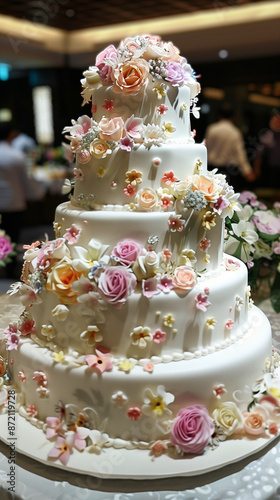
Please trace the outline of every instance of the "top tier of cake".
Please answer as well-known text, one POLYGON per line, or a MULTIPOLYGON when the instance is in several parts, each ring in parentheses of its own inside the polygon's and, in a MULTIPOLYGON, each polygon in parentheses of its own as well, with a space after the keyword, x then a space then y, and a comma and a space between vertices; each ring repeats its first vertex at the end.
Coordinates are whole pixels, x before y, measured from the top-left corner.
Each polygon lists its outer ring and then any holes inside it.
POLYGON ((92 118, 84 115, 63 130, 70 141, 70 151, 75 153, 77 166, 72 204, 93 209, 101 209, 109 205, 129 206, 132 202, 139 211, 136 198, 141 189, 153 189, 160 202, 162 195, 162 188, 166 190, 168 185, 162 180, 166 177, 173 182, 185 181, 186 177, 195 173, 199 163, 201 171, 206 171, 206 150, 204 145, 194 143, 193 135, 190 128, 190 112, 192 107, 196 115, 196 96, 200 90, 200 86, 196 81, 191 67, 171 42, 163 44, 158 37, 137 37, 123 40, 117 49, 112 44, 97 56, 95 65, 83 73, 85 77, 82 81, 84 104, 92 101, 92 118))

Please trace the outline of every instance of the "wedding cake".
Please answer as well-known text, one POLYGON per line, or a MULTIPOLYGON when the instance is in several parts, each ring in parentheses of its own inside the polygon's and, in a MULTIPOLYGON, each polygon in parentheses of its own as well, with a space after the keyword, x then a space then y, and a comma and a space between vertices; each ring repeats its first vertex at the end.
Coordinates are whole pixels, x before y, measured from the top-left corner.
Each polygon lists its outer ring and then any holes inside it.
POLYGON ((111 44, 97 56, 95 64, 84 72, 82 82, 83 105, 91 104, 91 116, 83 115, 64 128, 68 156, 76 156, 73 177, 65 182, 64 191, 70 192, 69 201, 57 206, 54 223, 55 237, 52 241, 36 242, 25 248, 22 282, 14 284, 9 293, 19 295, 22 306, 17 321, 8 321, 2 333, 2 413, 8 412, 8 395, 15 391, 17 413, 27 422, 31 456, 37 445, 32 436, 39 432, 44 442, 43 452, 46 462, 85 471, 85 457, 114 449, 123 450, 128 454, 140 450, 148 464, 163 455, 188 461, 225 445, 224 440, 272 437, 278 433, 279 382, 276 378, 279 357, 272 351, 270 326, 264 314, 253 305, 247 280, 247 269, 242 262, 223 253, 224 219, 238 209, 238 196, 218 172, 207 172, 207 152, 205 144, 195 143, 195 132, 191 130, 190 113, 199 118, 198 97, 200 86, 190 65, 171 42, 166 43, 156 36, 138 36, 122 40, 118 48, 111 44))

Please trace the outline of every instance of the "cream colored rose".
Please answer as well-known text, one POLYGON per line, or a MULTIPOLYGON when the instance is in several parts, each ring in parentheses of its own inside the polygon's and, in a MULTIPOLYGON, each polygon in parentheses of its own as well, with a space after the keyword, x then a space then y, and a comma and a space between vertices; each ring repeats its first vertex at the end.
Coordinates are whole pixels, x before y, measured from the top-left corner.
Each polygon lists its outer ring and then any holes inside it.
POLYGON ((90 153, 96 158, 101 159, 105 158, 108 154, 111 154, 112 150, 111 150, 106 142, 100 139, 95 139, 90 145, 90 153))
POLYGON ((132 95, 137 95, 140 91, 147 84, 149 75, 149 65, 146 60, 142 59, 135 58, 122 64, 118 64, 116 68, 113 71, 111 76, 114 83, 113 91, 117 93, 122 93, 132 95))
POLYGON ((187 179, 186 181, 182 181, 175 183, 174 184, 174 196, 177 198, 183 199, 186 195, 186 194, 192 183, 187 179))
POLYGON ((100 81, 99 72, 98 68, 95 66, 91 66, 87 70, 83 72, 83 76, 86 78, 81 81, 81 82, 83 86, 92 87, 97 86, 95 85, 101 83, 100 81))
POLYGON ((138 281, 154 277, 158 271, 159 265, 159 258, 155 251, 150 251, 144 256, 139 256, 137 260, 134 264, 132 268, 135 275, 138 281))
POLYGON ((115 117, 111 119, 106 119, 108 118, 103 117, 100 122, 99 125, 99 137, 105 141, 118 141, 123 137, 124 133, 124 122, 122 118, 120 117, 115 117))
POLYGON ((240 411, 234 402, 225 402, 220 405, 213 411, 212 416, 215 421, 217 426, 221 427, 225 435, 228 436, 232 435, 235 432, 242 426, 243 420, 242 415, 240 411))
POLYGON ((174 273, 173 280, 175 287, 186 291, 192 289, 196 283, 196 275, 194 271, 191 267, 187 266, 184 265, 176 268, 174 273))
POLYGON ((73 268, 71 259, 64 257, 63 259, 53 266, 52 270, 48 274, 46 286, 47 290, 56 294, 59 298, 62 304, 67 304, 76 303, 77 292, 75 292, 71 289, 71 285, 81 277, 82 272, 77 271, 73 268))
POLYGON ((144 188, 140 190, 139 190, 136 196, 136 203, 140 209, 146 211, 150 211, 157 210, 159 207, 159 199, 157 193, 151 188, 144 188))

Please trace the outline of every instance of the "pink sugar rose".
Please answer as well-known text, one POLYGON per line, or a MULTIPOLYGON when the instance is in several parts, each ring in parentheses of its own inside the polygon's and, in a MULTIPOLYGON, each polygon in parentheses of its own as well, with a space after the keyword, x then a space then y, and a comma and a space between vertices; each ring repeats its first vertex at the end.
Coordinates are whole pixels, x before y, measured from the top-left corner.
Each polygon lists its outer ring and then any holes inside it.
POLYGON ((187 266, 181 266, 177 268, 176 268, 174 273, 173 282, 176 288, 187 291, 192 289, 196 283, 196 275, 194 271, 191 267, 187 266))
POLYGON ((214 432, 215 428, 214 424, 208 413, 207 409, 202 405, 193 405, 179 411, 173 423, 170 434, 170 440, 172 445, 177 446, 186 453, 197 454, 195 455, 202 454, 209 441, 211 436, 214 432))
POLYGON ((91 158, 91 156, 90 152, 86 149, 83 149, 79 151, 77 155, 77 159, 80 164, 84 164, 88 163, 91 158))
POLYGON ((108 118, 103 117, 100 122, 99 125, 99 138, 105 141, 118 141, 123 137, 124 133, 124 122, 122 118, 120 117, 115 117, 111 119, 106 119, 108 118))
POLYGON ((110 85, 111 83, 112 64, 115 64, 117 59, 117 52, 116 48, 112 45, 110 45, 100 53, 97 56, 96 61, 96 65, 99 70, 99 75, 101 80, 103 84, 107 84, 110 85))
POLYGON ((13 250, 10 239, 8 237, 4 236, 0 237, 0 261, 4 260, 13 250))
POLYGON ((173 86, 180 86, 184 85, 185 78, 185 74, 182 67, 180 63, 172 60, 168 60, 166 67, 166 80, 170 82, 173 86))
POLYGON ((100 275, 98 285, 99 291, 102 297, 108 302, 117 307, 121 307, 121 305, 125 303, 127 299, 133 292, 136 286, 137 281, 135 275, 126 268, 121 266, 110 266, 100 275))
POLYGON ((137 260, 138 256, 144 254, 144 249, 142 245, 133 240, 127 239, 120 242, 112 249, 112 254, 121 265, 129 267, 137 260))

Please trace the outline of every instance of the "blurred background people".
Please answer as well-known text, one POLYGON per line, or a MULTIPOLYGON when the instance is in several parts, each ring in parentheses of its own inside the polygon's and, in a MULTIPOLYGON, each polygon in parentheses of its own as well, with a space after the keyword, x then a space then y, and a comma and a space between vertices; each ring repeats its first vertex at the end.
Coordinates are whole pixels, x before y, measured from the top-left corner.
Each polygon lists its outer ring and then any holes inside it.
MULTIPOLYGON (((1 228, 11 237, 11 241, 17 244, 19 241, 19 236, 23 221, 24 213, 27 207, 27 200, 38 200, 43 199, 45 192, 44 186, 29 177, 26 162, 26 157, 24 153, 15 149, 12 145, 15 133, 10 122, 0 122, 0 212, 2 216, 1 228)), ((11 263, 7 268, 7 277, 13 278, 14 271, 14 267, 11 263)))
POLYGON ((280 189, 280 114, 278 110, 273 110, 272 113, 269 124, 269 128, 260 137, 256 158, 254 162, 254 167, 257 180, 257 185, 266 188, 280 189))
POLYGON ((239 192, 245 188, 248 182, 252 182, 256 179, 253 169, 248 160, 242 135, 239 129, 234 125, 233 120, 234 114, 232 106, 226 103, 219 109, 217 122, 209 125, 206 129, 205 136, 208 158, 208 169, 211 170, 218 167, 218 172, 226 175, 228 183, 234 187, 235 191, 239 192))

